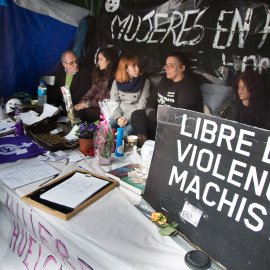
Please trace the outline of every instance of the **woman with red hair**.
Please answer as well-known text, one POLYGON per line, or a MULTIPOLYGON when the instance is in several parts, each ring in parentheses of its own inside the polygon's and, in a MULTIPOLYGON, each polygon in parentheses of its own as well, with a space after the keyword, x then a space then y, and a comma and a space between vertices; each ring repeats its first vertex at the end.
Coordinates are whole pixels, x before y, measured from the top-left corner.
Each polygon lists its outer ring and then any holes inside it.
POLYGON ((228 101, 224 106, 217 114, 217 116, 230 120, 234 120, 238 122, 265 129, 270 129, 270 117, 269 106, 267 103, 266 93, 263 84, 261 76, 257 72, 248 70, 242 73, 237 77, 233 84, 233 88, 235 93, 235 98, 228 101))
POLYGON ((119 104, 117 108, 110 119, 110 123, 113 128, 123 127, 123 138, 131 134, 132 134, 132 128, 130 122, 132 112, 136 110, 144 109, 146 105, 147 100, 150 94, 150 80, 145 78, 143 69, 140 67, 140 63, 139 59, 135 56, 128 54, 124 54, 121 58, 119 62, 115 77, 116 78, 112 85, 111 92, 111 100, 117 101, 119 104))

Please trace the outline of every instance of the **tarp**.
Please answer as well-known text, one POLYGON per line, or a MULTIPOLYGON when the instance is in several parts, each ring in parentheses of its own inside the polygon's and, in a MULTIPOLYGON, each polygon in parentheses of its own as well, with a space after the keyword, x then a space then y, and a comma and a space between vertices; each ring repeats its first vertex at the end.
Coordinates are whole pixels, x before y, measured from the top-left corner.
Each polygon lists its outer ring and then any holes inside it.
POLYGON ((77 28, 80 20, 91 13, 87 10, 61 1, 37 0, 16 0, 14 1, 8 1, 8 6, 0 6, 0 42, 1 46, 0 53, 1 64, 0 75, 0 96, 7 98, 18 92, 24 91, 30 94, 35 94, 39 76, 49 75, 53 75, 60 62, 60 56, 63 51, 72 47, 77 28))

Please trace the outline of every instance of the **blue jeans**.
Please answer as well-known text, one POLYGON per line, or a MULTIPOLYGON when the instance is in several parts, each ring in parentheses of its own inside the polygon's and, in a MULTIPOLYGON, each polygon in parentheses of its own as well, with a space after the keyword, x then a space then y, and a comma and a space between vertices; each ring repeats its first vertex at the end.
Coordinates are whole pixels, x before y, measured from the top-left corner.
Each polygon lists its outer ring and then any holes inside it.
MULTIPOLYGON (((130 123, 128 123, 123 129, 123 138, 127 137, 127 136, 132 134, 133 130, 132 132, 132 127, 130 123)), ((111 119, 110 117, 109 122, 110 124, 112 128, 113 128, 117 129, 119 126, 112 117, 111 119)))

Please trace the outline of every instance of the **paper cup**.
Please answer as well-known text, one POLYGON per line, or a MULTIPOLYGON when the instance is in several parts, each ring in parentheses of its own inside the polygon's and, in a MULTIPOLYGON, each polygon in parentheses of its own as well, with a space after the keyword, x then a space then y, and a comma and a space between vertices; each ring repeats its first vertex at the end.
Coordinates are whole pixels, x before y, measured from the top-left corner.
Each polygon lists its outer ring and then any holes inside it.
POLYGON ((138 136, 134 135, 131 135, 127 137, 128 143, 128 148, 132 150, 134 146, 137 146, 138 136))
POLYGON ((38 105, 38 100, 31 100, 31 104, 34 105, 38 105))

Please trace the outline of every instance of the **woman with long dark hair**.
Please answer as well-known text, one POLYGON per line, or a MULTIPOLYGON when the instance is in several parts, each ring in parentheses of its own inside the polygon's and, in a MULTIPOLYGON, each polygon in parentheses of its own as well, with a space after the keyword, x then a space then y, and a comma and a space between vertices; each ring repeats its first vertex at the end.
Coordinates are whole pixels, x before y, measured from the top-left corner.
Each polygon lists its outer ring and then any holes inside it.
POLYGON ((99 102, 105 99, 110 99, 110 89, 114 78, 118 63, 118 56, 115 50, 111 48, 104 48, 99 50, 98 57, 98 64, 94 69, 92 73, 92 86, 88 91, 82 98, 80 102, 74 106, 75 112, 76 117, 79 117, 82 121, 93 122, 99 119, 100 113, 99 102))
POLYGON ((229 100, 217 114, 217 116, 230 120, 234 120, 238 122, 250 125, 257 127, 266 129, 270 129, 269 108, 267 101, 265 89, 263 85, 262 79, 261 75, 254 71, 249 70, 240 74, 233 83, 233 87, 235 95, 234 99, 229 100))

